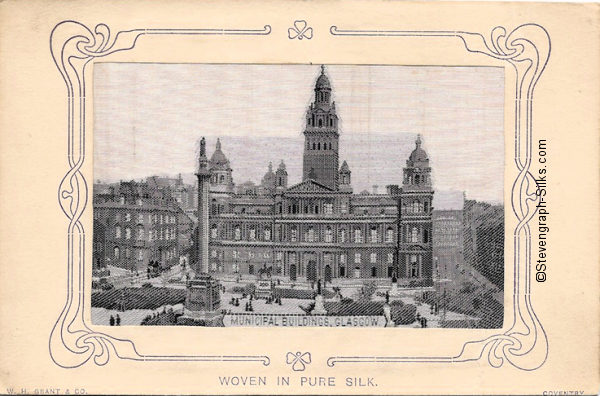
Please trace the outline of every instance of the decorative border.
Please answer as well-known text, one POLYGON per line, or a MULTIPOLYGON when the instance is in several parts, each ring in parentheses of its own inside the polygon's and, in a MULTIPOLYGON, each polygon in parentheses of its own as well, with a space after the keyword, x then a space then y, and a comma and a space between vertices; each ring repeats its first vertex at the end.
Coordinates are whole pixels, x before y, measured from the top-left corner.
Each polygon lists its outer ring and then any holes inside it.
POLYGON ((530 371, 540 368, 547 359, 549 347, 546 333, 531 304, 531 238, 529 222, 536 213, 539 200, 535 180, 530 171, 532 157, 533 109, 534 89, 546 66, 551 52, 550 36, 544 27, 537 24, 522 24, 508 34, 504 27, 498 26, 493 29, 488 40, 481 34, 461 31, 398 31, 376 30, 342 30, 335 26, 330 26, 330 34, 334 36, 401 37, 453 37, 461 39, 467 51, 486 55, 510 63, 516 74, 515 97, 515 148, 514 159, 518 174, 512 185, 511 205, 518 222, 513 232, 514 254, 513 320, 509 329, 502 333, 493 335, 484 339, 466 342, 456 356, 336 356, 328 358, 327 364, 330 368, 339 363, 454 363, 480 360, 486 352, 489 365, 497 368, 502 366, 505 360, 518 369, 530 371))
MULTIPOLYGON (((139 37, 145 35, 249 35, 266 36, 272 32, 268 24, 261 29, 141 29, 119 31, 113 38, 106 24, 97 24, 93 32, 80 22, 66 20, 57 24, 50 34, 50 48, 53 59, 67 87, 67 157, 69 169, 59 185, 58 202, 69 223, 67 237, 67 300, 49 336, 49 353, 56 365, 66 368, 80 367, 91 359, 98 365, 105 365, 110 359, 111 350, 120 359, 140 361, 262 362, 265 366, 270 364, 269 356, 169 355, 151 355, 139 353, 131 340, 119 338, 90 329, 84 321, 85 303, 85 232, 80 219, 87 205, 88 193, 87 183, 80 171, 85 159, 85 68, 91 60, 122 51, 133 49, 139 37)), ((515 165, 519 173, 512 186, 511 206, 518 222, 513 234, 514 252, 514 278, 513 319, 511 327, 503 333, 480 340, 466 342, 458 355, 430 357, 342 356, 328 357, 327 366, 332 367, 339 363, 454 363, 480 360, 487 351, 487 362, 494 367, 501 367, 506 359, 512 366, 525 370, 536 370, 545 363, 548 353, 548 340, 544 329, 533 309, 530 296, 531 244, 529 222, 536 212, 539 200, 536 194, 535 180, 530 172, 532 145, 533 94, 536 85, 547 64, 551 49, 550 35, 541 25, 524 23, 507 34, 505 28, 497 27, 492 30, 488 42, 482 34, 459 31, 419 31, 343 30, 331 25, 330 32, 332 36, 421 37, 455 37, 461 39, 467 51, 486 55, 510 63, 516 74, 515 97, 515 165)))
POLYGON ((63 368, 77 368, 93 358, 94 363, 101 366, 109 362, 112 351, 119 359, 142 361, 191 361, 214 362, 261 362, 265 367, 270 364, 269 356, 213 355, 152 355, 139 353, 133 341, 116 337, 90 329, 84 320, 85 304, 85 232, 80 220, 88 202, 88 189, 86 180, 80 171, 85 159, 85 131, 86 104, 85 75, 86 67, 91 60, 134 48, 139 37, 149 35, 252 35, 263 36, 271 34, 271 27, 267 24, 261 29, 138 29, 118 32, 113 38, 107 24, 97 24, 93 32, 80 22, 68 20, 57 23, 50 35, 50 48, 53 59, 67 87, 67 157, 69 169, 58 187, 58 203, 69 221, 67 237, 67 297, 66 302, 50 334, 49 341, 49 352, 54 363, 63 368))

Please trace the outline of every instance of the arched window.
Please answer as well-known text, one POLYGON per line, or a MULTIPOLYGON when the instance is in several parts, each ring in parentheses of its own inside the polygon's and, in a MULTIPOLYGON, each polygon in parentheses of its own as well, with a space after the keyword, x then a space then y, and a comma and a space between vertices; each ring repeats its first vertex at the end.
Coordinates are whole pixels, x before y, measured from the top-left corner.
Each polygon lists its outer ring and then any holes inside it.
MULTIPOLYGON (((319 141, 317 144, 317 149, 320 150, 321 150, 321 144, 319 141)), ((320 122, 321 124, 321 121, 320 122)))
POLYGON ((115 229, 115 238, 121 238, 121 227, 117 226, 115 229))
POLYGON ((256 229, 253 227, 251 227, 249 231, 249 238, 252 242, 253 241, 256 239, 256 229))
POLYGON ((119 259, 120 257, 120 250, 118 246, 115 246, 114 249, 114 259, 119 259))
POLYGON ((121 195, 119 199, 120 204, 123 205, 125 204, 125 196, 123 195, 121 195))
POLYGON ((241 241, 241 231, 240 226, 236 226, 234 230, 234 239, 239 241, 240 239, 241 241))
POLYGON ((144 240, 144 228, 142 227, 138 227, 137 240, 144 240))
POLYGON ((314 213, 317 214, 319 214, 319 206, 317 205, 315 205, 314 209, 314 213))
POLYGON ((345 243, 346 241, 346 229, 342 229, 340 232, 340 241, 341 243, 345 243))
POLYGON ((265 241, 270 241, 271 239, 271 229, 270 227, 266 227, 264 231, 264 237, 265 241))
POLYGON ((425 201, 424 204, 424 212, 428 213, 429 211, 429 201, 425 201))
POLYGON ((313 142, 313 150, 316 150, 316 144, 317 143, 313 142))
POLYGON ((321 121, 324 121, 320 118, 319 117, 318 126, 321 127, 322 127, 323 122, 321 121))
POLYGON ((424 232, 423 237, 423 241, 424 243, 428 243, 429 241, 429 233, 427 229, 425 229, 424 232))
POLYGON ((394 237, 394 232, 392 227, 389 227, 386 231, 386 243, 392 243, 394 240, 393 235, 394 237))
POLYGON ((377 243, 378 239, 378 235, 377 228, 375 227, 371 227, 370 232, 370 242, 373 243, 377 243))
POLYGON ((417 173, 417 175, 415 175, 415 184, 419 184, 420 182, 420 177, 417 173))
POLYGON ((329 143, 329 147, 328 147, 330 151, 332 149, 332 145, 330 141, 329 143))
POLYGON ((327 226, 327 227, 325 231, 325 242, 331 243, 333 238, 332 237, 332 230, 330 226, 327 226))
POLYGON ((370 256, 370 263, 377 263, 377 253, 371 253, 370 256))
POLYGON ((356 228, 354 231, 354 242, 357 243, 362 243, 362 232, 360 228, 356 228))
POLYGON ((220 183, 224 183, 225 181, 225 177, 224 175, 220 175, 220 183))
POLYGON ((126 229, 125 227, 125 237, 126 239, 130 239, 131 237, 131 230, 128 226, 126 229))
POLYGON ((411 263, 410 264, 410 276, 413 277, 419 277, 419 270, 418 266, 417 257, 416 255, 411 255, 410 258, 411 263))
POLYGON ((298 237, 298 232, 296 226, 292 226, 290 231, 290 238, 292 242, 296 242, 298 237))
POLYGON ((212 239, 216 239, 218 235, 217 225, 215 224, 214 223, 211 227, 211 237, 212 239))
POLYGON ((412 213, 417 213, 419 212, 420 202, 418 200, 414 200, 412 204, 412 213))
POLYGON ((373 277, 377 277, 377 267, 372 267, 371 270, 371 276, 373 277))
POLYGON ((313 227, 309 227, 308 231, 307 232, 306 238, 307 242, 314 242, 315 238, 315 234, 314 229, 313 227))
POLYGON ((411 242, 415 243, 418 242, 418 231, 417 227, 413 227, 411 233, 411 242))

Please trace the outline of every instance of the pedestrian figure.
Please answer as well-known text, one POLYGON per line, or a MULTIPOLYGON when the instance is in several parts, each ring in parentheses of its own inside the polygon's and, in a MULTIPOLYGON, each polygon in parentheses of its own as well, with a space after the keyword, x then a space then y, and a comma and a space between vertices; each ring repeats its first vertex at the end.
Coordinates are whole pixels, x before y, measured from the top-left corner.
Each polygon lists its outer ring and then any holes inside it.
POLYGON ((116 326, 120 326, 121 320, 121 319, 118 313, 116 316, 116 326))
POLYGON ((111 314, 109 321, 110 326, 114 326, 115 322, 115 320, 113 316, 111 314))

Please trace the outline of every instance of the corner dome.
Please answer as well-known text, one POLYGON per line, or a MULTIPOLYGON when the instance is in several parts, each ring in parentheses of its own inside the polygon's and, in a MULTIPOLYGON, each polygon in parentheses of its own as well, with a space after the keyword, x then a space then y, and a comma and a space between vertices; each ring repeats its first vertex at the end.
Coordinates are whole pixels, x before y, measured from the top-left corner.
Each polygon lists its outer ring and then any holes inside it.
POLYGON ((426 152, 421 148, 421 143, 422 143, 420 134, 418 136, 416 142, 416 147, 412 152, 410 155, 409 160, 412 162, 423 162, 428 161, 428 157, 426 152))

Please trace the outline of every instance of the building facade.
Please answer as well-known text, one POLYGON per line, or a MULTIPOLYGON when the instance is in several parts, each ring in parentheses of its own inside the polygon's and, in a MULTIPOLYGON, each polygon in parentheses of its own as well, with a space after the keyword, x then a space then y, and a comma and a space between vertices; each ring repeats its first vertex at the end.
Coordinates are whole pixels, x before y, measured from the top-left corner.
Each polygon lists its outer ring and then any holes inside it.
POLYGON ((249 182, 236 186, 233 182, 231 167, 219 139, 207 166, 210 174, 208 192, 199 189, 199 202, 210 202, 208 239, 209 273, 252 274, 266 273, 297 279, 329 281, 334 278, 390 278, 395 274, 401 279, 431 281, 433 268, 432 189, 430 161, 418 136, 415 147, 406 163, 400 185, 389 185, 385 192, 353 194, 350 165, 345 161, 339 166, 339 143, 338 120, 330 82, 323 67, 314 87, 314 99, 307 111, 304 133, 303 180, 289 187, 285 163, 281 161, 274 173, 271 163, 259 186, 249 182))
POLYGON ((504 209, 502 205, 492 205, 488 203, 471 200, 465 200, 463 219, 464 257, 465 263, 475 269, 495 285, 502 289, 504 284, 504 209))
POLYGON ((94 264, 98 266, 110 265, 134 271, 143 272, 151 265, 167 268, 179 263, 178 224, 178 210, 168 189, 159 189, 148 183, 131 181, 119 183, 109 187, 107 191, 94 194, 94 264))
POLYGON ((433 210, 433 244, 434 266, 435 273, 441 279, 455 279, 463 261, 463 210, 433 210))

